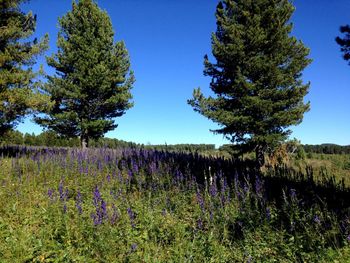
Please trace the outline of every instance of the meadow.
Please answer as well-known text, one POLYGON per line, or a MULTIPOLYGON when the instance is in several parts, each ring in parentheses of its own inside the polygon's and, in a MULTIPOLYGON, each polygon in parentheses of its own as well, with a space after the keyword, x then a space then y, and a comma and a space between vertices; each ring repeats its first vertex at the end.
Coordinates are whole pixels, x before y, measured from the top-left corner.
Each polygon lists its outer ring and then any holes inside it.
POLYGON ((309 166, 299 170, 284 166, 270 168, 263 174, 257 171, 253 163, 226 158, 205 156, 197 153, 187 153, 151 150, 137 147, 116 149, 100 148, 81 150, 77 148, 58 148, 11 146, 3 146, 0 150, 0 262, 350 262, 350 190, 347 184, 321 169, 313 169, 309 166))

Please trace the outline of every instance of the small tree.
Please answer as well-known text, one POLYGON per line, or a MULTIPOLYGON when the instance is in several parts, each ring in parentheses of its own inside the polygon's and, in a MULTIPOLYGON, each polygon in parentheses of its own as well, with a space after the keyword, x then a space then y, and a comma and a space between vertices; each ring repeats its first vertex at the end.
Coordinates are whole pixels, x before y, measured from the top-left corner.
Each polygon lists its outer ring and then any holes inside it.
POLYGON ((21 118, 34 110, 38 110, 42 107, 47 106, 48 97, 40 93, 35 78, 37 75, 32 68, 35 62, 35 57, 48 48, 48 36, 46 36, 40 41, 29 39, 34 32, 36 25, 36 17, 31 13, 25 14, 20 9, 20 4, 24 1, 20 0, 1 0, 0 3, 0 135, 17 125, 21 118))
POLYGON ((341 26, 340 28, 340 32, 344 34, 345 34, 344 38, 337 37, 336 40, 336 41, 341 47, 341 51, 343 54, 343 58, 347 61, 349 61, 349 66, 350 64, 350 26, 348 25, 344 26, 341 26))
POLYGON ((77 3, 73 2, 72 10, 59 19, 60 29, 57 42, 58 52, 47 59, 48 64, 56 69, 56 76, 48 76, 48 83, 44 88, 50 95, 55 106, 48 112, 46 117, 36 119, 38 123, 67 137, 80 137, 82 148, 87 147, 90 138, 96 139, 103 136, 107 132, 117 127, 113 119, 121 116, 132 106, 130 90, 134 81, 133 73, 129 71, 130 64, 127 50, 123 42, 113 43, 114 33, 110 19, 107 13, 101 10, 93 0, 81 0, 77 3))
POLYGON ((204 74, 213 78, 209 86, 217 97, 205 97, 198 87, 194 92, 193 98, 187 102, 198 112, 222 126, 214 133, 222 134, 234 143, 241 153, 252 151, 256 152, 257 163, 260 167, 264 162, 264 154, 269 148, 273 148, 286 139, 290 133, 288 126, 298 124, 302 121, 303 115, 309 108, 309 103, 304 104, 303 99, 309 88, 309 84, 303 85, 301 78, 301 72, 311 61, 307 58, 309 51, 303 44, 294 37, 290 36, 292 26, 289 22, 294 10, 293 5, 287 0, 227 0, 219 2, 216 12, 217 30, 212 36, 212 51, 217 63, 211 63, 206 55, 204 61, 205 68, 204 74))

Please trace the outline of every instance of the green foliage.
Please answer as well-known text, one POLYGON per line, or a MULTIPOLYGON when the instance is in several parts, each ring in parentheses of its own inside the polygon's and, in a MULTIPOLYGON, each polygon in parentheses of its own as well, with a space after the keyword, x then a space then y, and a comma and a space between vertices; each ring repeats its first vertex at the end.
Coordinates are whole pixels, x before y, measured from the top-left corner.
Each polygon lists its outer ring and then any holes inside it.
POLYGON ((309 103, 304 104, 303 99, 309 88, 309 84, 303 85, 300 72, 312 61, 307 58, 309 51, 302 43, 290 35, 293 26, 289 22, 294 10, 293 5, 287 0, 259 0, 255 1, 237 0, 219 1, 216 12, 217 30, 212 36, 212 51, 217 63, 211 63, 206 55, 204 62, 205 67, 204 74, 212 78, 210 86, 217 97, 205 97, 199 89, 194 90, 193 98, 187 102, 198 112, 222 126, 213 132, 222 134, 233 142, 241 152, 257 151, 257 159, 261 159, 266 151, 277 146, 279 142, 285 140, 290 132, 287 128, 291 125, 297 125, 302 121, 303 115, 309 108, 309 103))
POLYGON ((8 130, 1 136, 0 137, 0 146, 1 144, 14 145, 22 145, 24 144, 24 140, 23 135, 22 133, 18 131, 8 130))
POLYGON ((47 96, 42 94, 39 89, 38 83, 35 79, 38 74, 33 71, 32 67, 35 62, 35 57, 48 48, 48 38, 47 34, 41 41, 33 40, 29 39, 34 32, 36 24, 36 17, 31 13, 25 14, 20 9, 20 4, 25 1, 19 0, 1 0, 0 5, 0 105, 0 135, 4 134, 8 130, 16 126, 23 116, 31 112, 47 107, 49 100, 47 96))
POLYGON ((114 122, 113 118, 122 116, 126 110, 132 107, 130 90, 134 81, 133 73, 129 71, 130 65, 128 53, 123 42, 113 43, 114 34, 110 18, 106 12, 101 10, 93 0, 81 0, 77 3, 73 2, 72 10, 58 20, 60 28, 57 41, 58 52, 47 60, 48 64, 56 69, 57 74, 49 77, 45 89, 51 96, 54 106, 52 110, 46 112, 49 116, 36 119, 38 123, 64 136, 71 137, 80 137, 83 145, 87 144, 90 138, 96 139, 101 137, 107 132, 117 127, 114 122))

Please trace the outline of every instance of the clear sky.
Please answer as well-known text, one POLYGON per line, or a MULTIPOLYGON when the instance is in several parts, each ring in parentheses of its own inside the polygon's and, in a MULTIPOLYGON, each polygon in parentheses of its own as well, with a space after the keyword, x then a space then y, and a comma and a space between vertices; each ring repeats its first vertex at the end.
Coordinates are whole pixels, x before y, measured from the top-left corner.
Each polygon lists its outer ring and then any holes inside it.
MULTIPOLYGON (((220 135, 214 135, 208 130, 217 128, 215 124, 192 110, 186 101, 191 98, 193 89, 199 86, 207 96, 212 93, 209 88, 210 77, 203 77, 203 56, 211 53, 210 35, 216 28, 214 12, 218 0, 98 0, 99 5, 109 13, 116 33, 115 40, 125 40, 131 59, 132 66, 137 80, 132 91, 136 105, 124 115, 116 120, 119 125, 117 129, 106 134, 107 137, 147 144, 204 143, 220 145, 228 142, 220 135)), ((292 19, 294 26, 293 35, 302 40, 311 50, 310 56, 314 62, 304 71, 303 80, 311 82, 310 92, 305 99, 311 102, 311 111, 305 114, 302 124, 292 128, 293 132, 291 138, 296 138, 305 144, 335 143, 343 145, 350 145, 350 67, 341 57, 340 49, 334 39, 339 33, 339 27, 350 22, 350 0, 294 0, 296 10, 292 19)), ((71 9, 71 0, 32 0, 24 6, 24 10, 31 10, 38 18, 35 36, 39 37, 48 32, 50 38, 50 48, 45 55, 49 55, 56 51, 57 19, 71 9)), ((39 134, 42 129, 28 119, 18 127, 19 131, 39 134)), ((54 74, 53 70, 46 65, 44 57, 38 58, 48 74, 54 74)))

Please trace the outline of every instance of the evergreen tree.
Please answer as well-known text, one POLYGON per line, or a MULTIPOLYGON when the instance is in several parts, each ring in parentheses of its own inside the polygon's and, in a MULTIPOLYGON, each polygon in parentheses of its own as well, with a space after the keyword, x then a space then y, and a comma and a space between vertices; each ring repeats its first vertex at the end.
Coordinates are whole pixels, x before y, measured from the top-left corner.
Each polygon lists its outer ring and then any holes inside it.
POLYGON ((38 90, 38 84, 35 80, 37 75, 32 68, 35 62, 35 57, 48 48, 48 36, 46 36, 40 41, 30 39, 36 27, 36 17, 31 13, 25 14, 20 9, 20 4, 24 1, 20 0, 1 0, 0 3, 0 135, 12 128, 20 121, 23 116, 35 110, 39 110, 41 106, 45 106, 49 99, 38 90))
POLYGON ((64 136, 71 137, 80 137, 82 148, 88 147, 89 138, 96 139, 103 136, 107 132, 117 127, 114 122, 113 118, 122 116, 126 110, 132 107, 130 90, 134 81, 133 73, 129 69, 130 65, 128 53, 123 42, 113 43, 114 34, 111 22, 107 13, 101 10, 93 0, 81 0, 77 3, 73 2, 71 11, 58 20, 60 28, 57 41, 58 52, 47 59, 48 64, 56 69, 56 75, 48 77, 48 82, 44 89, 51 95, 54 106, 50 111, 46 112, 48 116, 36 119, 38 123, 64 136))
POLYGON ((220 125, 219 129, 212 131, 228 138, 241 153, 251 151, 256 151, 257 164, 261 166, 264 162, 264 153, 272 149, 287 138, 290 133, 287 126, 299 124, 302 120, 303 115, 309 108, 309 103, 304 104, 303 99, 309 88, 309 84, 304 85, 301 79, 301 72, 311 61, 307 58, 309 51, 302 42, 291 36, 292 25, 289 21, 294 11, 293 5, 287 0, 225 0, 219 2, 216 12, 217 26, 217 32, 212 34, 212 51, 217 63, 211 63, 206 55, 204 61, 205 68, 204 74, 212 78, 210 87, 216 96, 205 97, 199 88, 194 90, 193 98, 187 102, 198 112, 220 125))
POLYGON ((348 25, 344 26, 341 26, 340 28, 340 32, 344 34, 345 34, 344 38, 337 37, 336 40, 336 41, 341 47, 341 51, 343 54, 343 58, 347 61, 349 61, 349 66, 350 64, 350 26, 348 25))

